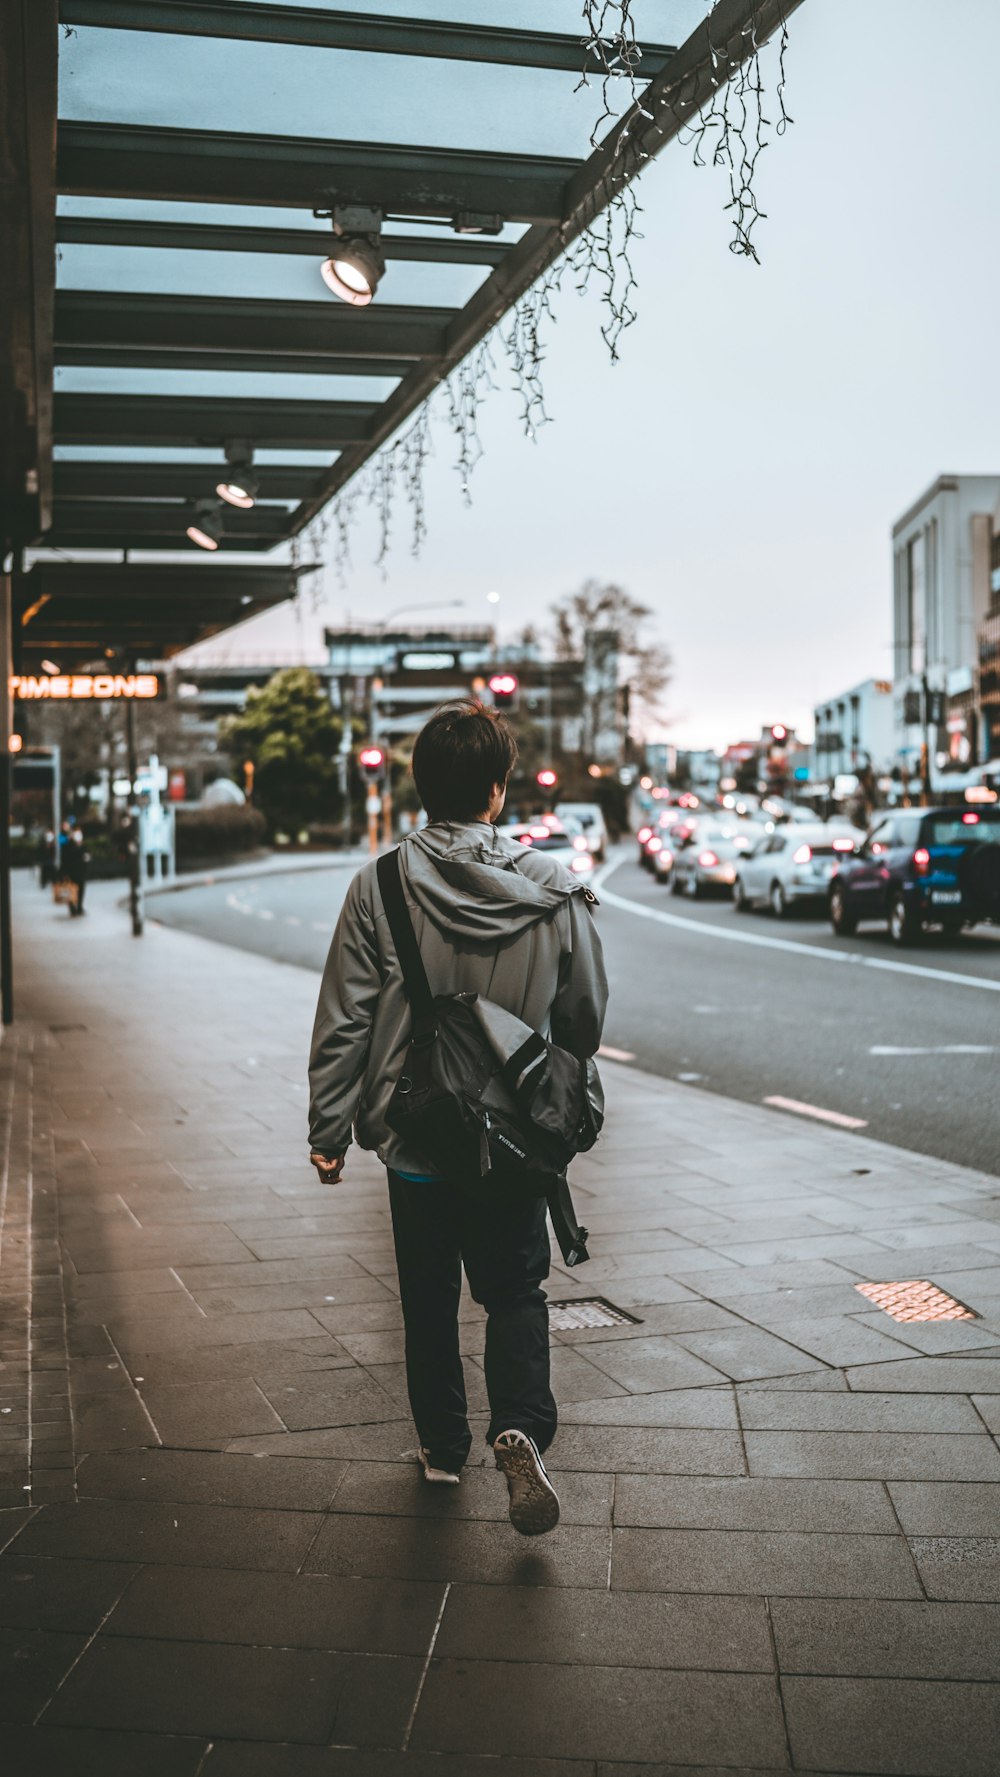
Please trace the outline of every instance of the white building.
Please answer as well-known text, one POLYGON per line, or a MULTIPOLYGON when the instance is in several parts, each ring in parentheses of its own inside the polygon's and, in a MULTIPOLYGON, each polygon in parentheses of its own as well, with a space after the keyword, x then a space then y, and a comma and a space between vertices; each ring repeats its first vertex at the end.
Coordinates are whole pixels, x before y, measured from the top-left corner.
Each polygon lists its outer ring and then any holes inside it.
MULTIPOLYGON (((1000 494, 1000 475, 942 475, 893 526, 894 576, 893 638, 894 644, 895 739, 900 762, 916 770, 925 736, 922 724, 906 720, 908 691, 911 716, 916 707, 912 694, 926 686, 945 695, 945 702, 967 695, 978 666, 978 636, 990 606, 992 516, 1000 494)), ((931 763, 935 777, 947 752, 945 727, 931 737, 931 763)))
POLYGON ((870 764, 877 776, 889 773, 895 761, 896 743, 893 686, 889 680, 869 679, 814 708, 815 739, 814 743, 815 777, 820 780, 831 780, 839 775, 853 774, 870 764))

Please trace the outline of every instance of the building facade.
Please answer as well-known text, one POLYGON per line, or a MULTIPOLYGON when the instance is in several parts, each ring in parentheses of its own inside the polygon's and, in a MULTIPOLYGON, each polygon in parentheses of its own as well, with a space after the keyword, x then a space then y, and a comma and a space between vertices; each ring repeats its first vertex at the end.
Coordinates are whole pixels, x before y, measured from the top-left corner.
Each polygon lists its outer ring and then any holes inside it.
POLYGON ((814 708, 815 739, 814 744, 815 774, 818 779, 829 780, 869 767, 879 776, 890 772, 895 762, 896 736, 894 686, 889 680, 868 679, 837 696, 826 700, 814 708))

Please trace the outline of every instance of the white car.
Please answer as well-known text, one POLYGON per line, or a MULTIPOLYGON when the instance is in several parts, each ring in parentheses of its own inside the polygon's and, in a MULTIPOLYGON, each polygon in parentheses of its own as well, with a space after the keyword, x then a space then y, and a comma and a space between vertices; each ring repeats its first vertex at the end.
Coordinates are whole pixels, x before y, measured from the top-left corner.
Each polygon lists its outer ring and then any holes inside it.
POLYGON ((740 860, 733 884, 733 904, 738 911, 745 912, 756 906, 769 906, 775 917, 784 917, 792 906, 812 902, 818 906, 825 904, 829 882, 839 856, 851 853, 859 836, 856 829, 844 822, 806 824, 796 822, 777 827, 759 839, 752 851, 740 860))
POLYGON ((588 838, 574 822, 559 822, 550 816, 533 822, 513 824, 500 829, 500 835, 515 851, 520 847, 529 847, 554 858, 585 883, 589 883, 595 872, 595 859, 589 848, 588 838))
POLYGON ((607 854, 608 836, 604 815, 598 803, 578 803, 564 802, 556 804, 555 815, 562 823, 574 823, 582 830, 592 856, 599 862, 603 862, 607 854))

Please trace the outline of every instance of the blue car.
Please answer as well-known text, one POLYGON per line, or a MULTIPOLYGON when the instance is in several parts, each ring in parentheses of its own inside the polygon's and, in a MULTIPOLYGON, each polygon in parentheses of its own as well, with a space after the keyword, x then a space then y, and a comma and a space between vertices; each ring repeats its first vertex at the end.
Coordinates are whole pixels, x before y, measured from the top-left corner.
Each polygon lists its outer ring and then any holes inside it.
POLYGON ((986 920, 1000 925, 1000 807, 970 809, 960 808, 901 809, 880 814, 853 853, 838 860, 829 888, 828 909, 834 932, 850 936, 861 921, 886 921, 892 941, 900 946, 916 942, 928 926, 940 926, 947 935, 986 920))

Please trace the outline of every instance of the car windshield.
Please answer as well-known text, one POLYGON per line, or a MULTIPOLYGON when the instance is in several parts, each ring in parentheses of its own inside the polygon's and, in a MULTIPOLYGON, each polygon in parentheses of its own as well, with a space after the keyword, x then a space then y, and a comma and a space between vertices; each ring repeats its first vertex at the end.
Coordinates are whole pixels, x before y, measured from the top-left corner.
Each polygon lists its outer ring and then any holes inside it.
POLYGON ((990 810, 977 813, 957 813, 953 815, 935 815, 925 823, 924 836, 926 844, 938 846, 950 846, 1000 842, 1000 810, 990 810))

